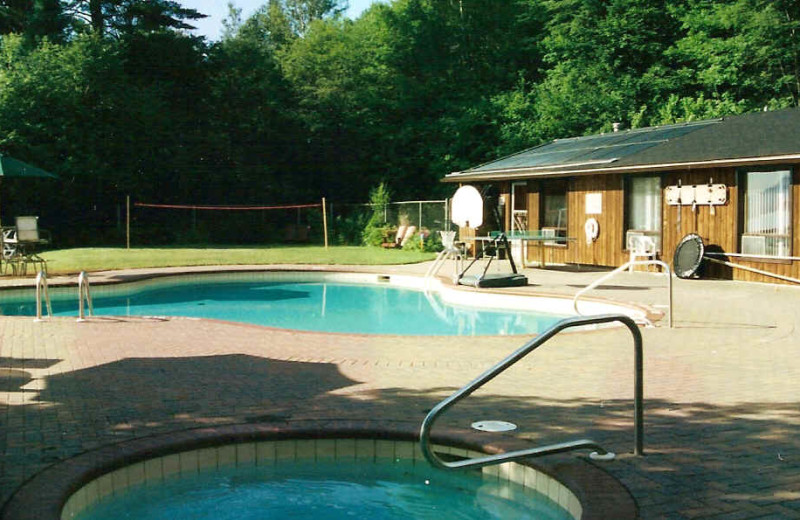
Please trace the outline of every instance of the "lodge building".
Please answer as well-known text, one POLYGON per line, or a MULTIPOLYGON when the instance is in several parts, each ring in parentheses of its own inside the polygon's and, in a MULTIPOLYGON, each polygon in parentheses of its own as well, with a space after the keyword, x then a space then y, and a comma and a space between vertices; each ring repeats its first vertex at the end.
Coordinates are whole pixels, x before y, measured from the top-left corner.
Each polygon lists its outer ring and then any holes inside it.
POLYGON ((656 246, 658 258, 672 265, 673 252, 684 236, 695 232, 709 248, 724 254, 727 262, 777 275, 767 276, 748 270, 713 264, 706 274, 716 277, 777 283, 800 278, 800 110, 796 108, 661 126, 620 131, 588 136, 560 139, 447 176, 443 181, 484 187, 491 185, 499 191, 504 227, 511 235, 542 234, 554 239, 541 242, 525 242, 526 258, 540 258, 535 249, 541 248, 547 263, 572 263, 616 267, 628 261, 632 236, 648 236, 656 246), (595 230, 595 237, 585 236, 595 230))

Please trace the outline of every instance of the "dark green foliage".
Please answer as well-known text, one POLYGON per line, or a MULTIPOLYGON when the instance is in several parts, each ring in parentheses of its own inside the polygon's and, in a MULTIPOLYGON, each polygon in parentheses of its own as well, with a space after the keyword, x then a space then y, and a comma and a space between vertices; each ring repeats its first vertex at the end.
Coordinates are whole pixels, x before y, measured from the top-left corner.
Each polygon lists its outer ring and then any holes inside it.
MULTIPOLYGON (((610 130, 613 122, 636 127, 797 105, 800 98, 800 6, 791 0, 402 0, 372 5, 357 21, 341 18, 345 2, 334 0, 269 0, 247 21, 232 10, 222 42, 208 42, 183 31, 202 15, 171 0, 0 0, 0 151, 60 174, 61 181, 2 182, 2 211, 5 220, 22 213, 41 214, 43 226, 51 228, 61 244, 123 243, 125 195, 142 202, 193 204, 257 204, 314 203, 325 197, 335 205, 365 202, 376 185, 399 200, 443 198, 452 194, 452 187, 439 182, 443 175, 556 138, 610 130)), ((134 211, 135 228, 146 243, 209 240, 256 242, 279 238, 292 226, 310 227, 314 241, 320 238, 319 222, 272 216, 255 225, 247 218, 192 217, 191 213, 134 211)), ((379 217, 353 215, 336 215, 330 223, 337 243, 381 242, 390 231, 379 217)))
POLYGON ((362 239, 364 245, 375 246, 379 246, 387 240, 390 233, 391 227, 386 221, 385 216, 386 207, 391 201, 391 193, 387 186, 382 183, 370 191, 370 204, 372 209, 372 213, 363 230, 362 239))
POLYGON ((170 0, 67 0, 60 3, 65 6, 65 10, 73 15, 76 30, 86 32, 90 31, 99 36, 109 34, 122 37, 135 33, 146 33, 170 29, 193 29, 190 22, 206 17, 194 9, 184 8, 178 1, 170 0))

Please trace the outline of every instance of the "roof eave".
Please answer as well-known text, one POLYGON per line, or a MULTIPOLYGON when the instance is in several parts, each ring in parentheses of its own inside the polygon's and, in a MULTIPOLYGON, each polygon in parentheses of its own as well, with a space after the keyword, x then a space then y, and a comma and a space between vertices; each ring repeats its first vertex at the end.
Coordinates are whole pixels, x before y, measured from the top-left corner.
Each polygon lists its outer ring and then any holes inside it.
POLYGON ((471 173, 465 172, 454 172, 444 177, 441 181, 448 182, 508 180, 523 178, 536 178, 559 177, 579 175, 602 175, 618 173, 660 172, 681 169, 697 169, 717 167, 737 167, 749 165, 775 164, 789 162, 800 162, 800 154, 787 154, 783 155, 710 160, 622 166, 584 168, 527 168, 505 169, 471 173))

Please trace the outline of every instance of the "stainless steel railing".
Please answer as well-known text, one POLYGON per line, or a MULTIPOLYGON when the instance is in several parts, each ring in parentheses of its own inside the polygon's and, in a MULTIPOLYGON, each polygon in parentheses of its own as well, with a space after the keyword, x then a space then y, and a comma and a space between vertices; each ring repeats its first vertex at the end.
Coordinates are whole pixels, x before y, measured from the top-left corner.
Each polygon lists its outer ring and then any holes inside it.
POLYGON ((34 321, 43 321, 42 310, 42 299, 44 299, 48 317, 52 317, 52 309, 48 291, 48 285, 45 271, 44 270, 38 272, 36 279, 36 288, 35 292, 36 302, 36 316, 34 321))
POLYGON ((85 321, 86 318, 84 301, 88 307, 90 316, 94 315, 88 274, 84 270, 79 274, 78 283, 79 313, 78 322, 85 321))
POLYGON ((509 368, 559 333, 567 329, 584 326, 615 322, 619 322, 626 326, 632 334, 634 341, 634 455, 643 455, 643 346, 641 332, 632 318, 624 315, 599 315, 588 317, 575 317, 562 320, 520 348, 434 407, 423 420, 420 431, 420 447, 426 459, 434 466, 446 469, 453 469, 488 466, 522 458, 539 456, 581 449, 594 449, 599 458, 612 454, 593 441, 585 439, 475 458, 447 462, 438 457, 434 451, 430 438, 433 426, 438 417, 455 404, 465 398, 509 368))

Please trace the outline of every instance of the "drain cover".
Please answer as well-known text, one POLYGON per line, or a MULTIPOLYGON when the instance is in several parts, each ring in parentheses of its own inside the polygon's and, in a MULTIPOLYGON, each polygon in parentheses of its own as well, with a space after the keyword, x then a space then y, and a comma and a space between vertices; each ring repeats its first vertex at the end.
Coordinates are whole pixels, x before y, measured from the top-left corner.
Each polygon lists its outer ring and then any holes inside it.
POLYGON ((484 420, 472 423, 471 427, 476 430, 488 432, 501 432, 515 430, 517 425, 506 421, 490 420, 484 420))

